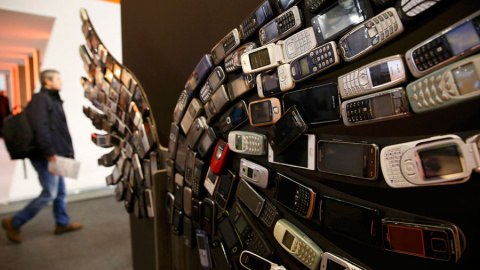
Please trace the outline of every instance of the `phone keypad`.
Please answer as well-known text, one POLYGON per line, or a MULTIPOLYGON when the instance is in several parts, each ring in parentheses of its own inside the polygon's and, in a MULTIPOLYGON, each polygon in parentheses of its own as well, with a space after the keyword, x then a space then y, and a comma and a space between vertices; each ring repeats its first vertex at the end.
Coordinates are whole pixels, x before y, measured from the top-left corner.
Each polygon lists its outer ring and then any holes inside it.
POLYGON ((298 186, 297 189, 295 197, 295 209, 294 209, 296 213, 302 216, 307 216, 309 212, 310 208, 310 200, 311 190, 303 186, 298 186))
POLYGON ((313 50, 309 53, 309 57, 311 58, 313 66, 312 70, 315 74, 316 73, 327 67, 335 62, 335 52, 334 52, 332 47, 329 43, 325 45, 320 47, 314 50, 313 50))
POLYGON ((286 32, 295 26, 295 19, 294 12, 292 11, 290 11, 279 17, 274 21, 276 21, 279 35, 280 35, 286 32))
POLYGON ((427 70, 452 57, 452 54, 451 54, 447 44, 443 37, 439 37, 423 45, 417 49, 412 52, 412 57, 414 62, 416 66, 419 71, 423 71, 427 70))
POLYGON ((249 17, 242 22, 240 26, 242 35, 242 37, 244 40, 251 36, 254 33, 256 29, 256 23, 254 18, 253 17, 249 17))
POLYGON ((303 54, 312 49, 312 41, 309 30, 307 29, 306 29, 299 32, 290 38, 287 39, 285 43, 285 48, 286 54, 289 59, 292 59, 303 54))
POLYGON ((450 95, 454 96, 457 93, 452 89, 453 81, 453 77, 448 73, 443 80, 441 75, 436 76, 436 77, 432 75, 428 78, 426 78, 422 81, 420 81, 413 85, 411 89, 413 94, 410 98, 410 102, 416 105, 418 109, 433 107, 440 105, 450 100, 450 95), (438 85, 438 88, 435 86, 438 85))
POLYGON ((200 180, 195 180, 195 178, 192 182, 192 195, 193 193, 194 197, 197 197, 197 199, 200 195, 200 180))
POLYGON ((396 20, 393 11, 386 11, 388 12, 382 13, 375 17, 370 21, 369 21, 364 25, 368 30, 368 36, 373 39, 372 41, 372 45, 376 45, 377 43, 386 39, 395 33, 399 29, 399 25, 396 20))
POLYGON ((315 262, 317 254, 314 251, 310 246, 295 239, 293 245, 292 251, 297 254, 296 255, 297 259, 299 260, 306 265, 310 267, 312 267, 315 262))
POLYGON ((200 91, 200 96, 199 94, 200 99, 203 103, 207 103, 210 99, 212 95, 213 91, 208 82, 207 81, 200 91))
POLYGON ((279 215, 276 208, 273 204, 268 201, 265 201, 265 204, 264 209, 260 216, 260 220, 269 228, 271 228, 278 219, 279 217, 279 215))
POLYGON ((401 3, 402 9, 405 13, 408 16, 413 17, 420 13, 429 8, 437 3, 437 1, 418 1, 406 0, 402 0, 401 3))
POLYGON ((396 147, 386 150, 383 158, 387 164, 386 168, 386 172, 390 179, 385 179, 397 187, 407 187, 413 185, 404 178, 401 171, 400 166, 400 161, 403 154, 401 147, 396 147))
POLYGON ((371 89, 370 87, 368 78, 367 73, 367 69, 362 69, 360 70, 356 70, 342 77, 343 85, 343 87, 345 91, 345 96, 347 97, 353 95, 359 95, 363 94, 364 91, 367 91, 371 89))
POLYGON ((346 104, 348 122, 352 123, 362 121, 369 120, 372 118, 370 110, 370 101, 371 100, 367 99, 366 100, 362 100, 349 103, 346 104))
POLYGON ((243 143, 242 150, 247 153, 255 155, 263 155, 264 153, 264 139, 259 136, 248 135, 244 135, 242 139, 242 145, 243 143))
POLYGON ((225 53, 227 53, 233 48, 237 45, 234 34, 230 34, 223 42, 223 46, 225 53))

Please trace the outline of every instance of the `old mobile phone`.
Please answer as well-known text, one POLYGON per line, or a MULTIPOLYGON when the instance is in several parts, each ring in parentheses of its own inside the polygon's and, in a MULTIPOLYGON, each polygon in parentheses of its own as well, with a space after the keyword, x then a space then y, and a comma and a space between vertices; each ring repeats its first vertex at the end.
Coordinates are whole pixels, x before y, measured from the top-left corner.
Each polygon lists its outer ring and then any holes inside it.
POLYGON ((267 188, 269 183, 270 175, 270 170, 267 168, 249 160, 242 158, 240 161, 239 174, 240 178, 262 188, 267 188))
POLYGON ((334 82, 329 84, 319 85, 312 87, 289 92, 284 95, 282 101, 284 110, 287 110, 294 105, 301 111, 305 121, 308 124, 316 124, 339 121, 341 117, 341 111, 340 98, 338 92, 337 86, 334 82))
POLYGON ((208 127, 204 132, 199 141, 197 144, 197 150, 201 157, 203 158, 209 154, 211 149, 215 146, 215 142, 217 142, 218 138, 217 134, 213 128, 214 127, 208 127))
POLYGON ((265 135, 259 133, 244 131, 231 131, 228 136, 228 141, 229 149, 235 152, 244 154, 257 155, 266 155, 266 139, 265 135))
POLYGON ((365 270, 365 268, 359 266, 346 259, 335 254, 328 252, 324 252, 322 256, 320 264, 320 270, 365 270))
POLYGON ((293 6, 259 29, 259 39, 262 46, 276 41, 292 33, 301 27, 302 23, 301 11, 297 6, 293 6))
POLYGON ((348 202, 340 199, 322 195, 320 198, 320 223, 326 228, 340 234, 365 243, 371 244, 375 243, 379 236, 380 214, 379 210, 354 203, 348 202))
POLYGON ((187 135, 186 139, 191 149, 194 149, 196 146, 201 137, 204 132, 208 127, 206 120, 204 116, 199 116, 201 117, 196 118, 191 127, 187 135))
POLYGON ((196 236, 198 251, 199 251, 200 263, 203 269, 212 269, 213 266, 210 251, 209 243, 207 235, 205 231, 197 229, 196 232, 196 236))
POLYGON ((197 154, 197 153, 192 150, 189 148, 188 148, 186 160, 185 164, 185 168, 184 179, 186 184, 190 186, 192 185, 194 170, 195 162, 197 154))
POLYGON ((306 54, 297 58, 290 63, 292 78, 295 82, 299 82, 318 74, 331 67, 336 65, 340 62, 340 58, 337 51, 337 47, 335 41, 331 41, 324 44, 317 48, 315 48, 306 54))
POLYGON ((214 66, 212 59, 212 58, 209 54, 205 54, 200 60, 187 81, 185 85, 185 90, 188 97, 191 97, 196 89, 204 83, 207 77, 210 73, 213 70, 214 66))
POLYGON ((312 27, 313 27, 318 44, 322 44, 336 39, 353 27, 372 17, 374 14, 368 0, 336 0, 328 2, 329 6, 321 11, 320 13, 311 19, 312 27))
POLYGON ((437 3, 441 1, 442 0, 422 0, 418 1, 406 0, 398 0, 396 4, 395 3, 395 7, 402 21, 406 22, 411 20, 417 16, 418 15, 427 10, 433 6, 437 3))
POLYGON ((293 256, 298 260, 312 270, 317 268, 320 262, 323 251, 320 247, 303 232, 297 227, 287 220, 285 219, 279 219, 276 224, 273 233, 275 238, 282 247, 293 256))
POLYGON ((267 45, 263 46, 244 53, 241 57, 241 61, 242 69, 245 74, 249 74, 271 69, 276 67, 283 63, 284 59, 282 45, 272 44, 267 45))
POLYGON ((284 64, 277 67, 277 69, 272 70, 268 71, 264 71, 258 74, 256 78, 257 84, 257 89, 259 97, 262 98, 270 96, 286 91, 290 90, 294 88, 295 84, 292 78, 289 64, 284 64))
POLYGON ((143 125, 143 119, 142 114, 135 103, 136 102, 131 101, 129 107, 128 112, 128 116, 129 122, 134 123, 132 124, 136 127, 139 127, 142 123, 143 125))
POLYGON ((280 154, 276 155, 270 146, 268 148, 268 161, 272 163, 311 170, 315 170, 316 137, 315 134, 304 134, 297 139, 293 144, 280 154))
POLYGON ((227 253, 223 244, 221 240, 217 239, 217 240, 213 241, 211 245, 211 250, 214 263, 216 269, 222 269, 229 270, 233 269, 233 265, 231 261, 230 260, 231 255, 227 253))
POLYGON ((175 208, 183 210, 183 196, 184 178, 182 174, 176 173, 175 176, 175 182, 174 193, 175 199, 174 204, 175 208))
POLYGON ((241 68, 241 55, 244 53, 256 48, 257 47, 255 43, 253 42, 248 42, 243 45, 232 52, 225 57, 225 71, 229 73, 237 70, 241 68))
POLYGON ((205 83, 200 90, 199 95, 200 99, 203 103, 207 103, 210 99, 212 95, 225 80, 226 76, 224 71, 222 67, 218 66, 210 73, 205 83))
POLYGON ((192 198, 192 216, 191 218, 194 228, 201 229, 203 224, 202 220, 201 205, 201 203, 203 202, 196 198, 192 198))
POLYGON ((172 159, 166 159, 165 162, 166 175, 167 179, 166 184, 166 190, 169 192, 173 193, 174 189, 174 180, 175 176, 174 167, 175 167, 174 162, 172 159))
POLYGON ((227 169, 226 173, 221 175, 218 180, 219 182, 214 194, 216 204, 220 209, 225 210, 228 204, 232 191, 234 188, 236 184, 236 174, 231 171, 227 169))
MULTIPOLYGON (((214 174, 220 175, 225 167, 229 154, 229 147, 228 142, 224 141, 223 139, 219 139, 216 145, 216 147, 211 159, 210 166, 210 168, 214 174)), ((213 192, 210 194, 213 195, 213 192)))
POLYGON ((268 99, 259 100, 250 102, 248 110, 249 112, 249 121, 251 126, 260 126, 269 125, 274 123, 278 121, 282 115, 281 108, 280 100, 277 98, 266 98, 268 99))
POLYGON ((116 201, 120 201, 125 200, 126 190, 127 189, 125 181, 119 181, 116 187, 115 188, 114 193, 114 197, 116 201))
POLYGON ((230 100, 228 94, 224 85, 221 85, 217 90, 212 96, 210 100, 205 104, 205 113, 209 121, 210 120, 211 120, 219 113, 229 104, 230 100))
POLYGON ((260 221, 272 232, 276 223, 280 218, 281 217, 277 209, 271 202, 266 199, 265 201, 264 208, 262 212, 259 217, 260 221))
POLYGON ((98 146, 105 148, 109 148, 113 146, 110 142, 110 139, 111 135, 109 134, 99 134, 93 133, 92 132, 91 137, 92 142, 98 146))
POLYGON ((186 216, 191 216, 192 210, 192 190, 190 187, 186 186, 184 186, 183 191, 183 210, 186 216))
POLYGON ((331 173, 336 174, 360 178, 370 180, 377 180, 379 163, 378 159, 379 151, 379 147, 375 144, 359 143, 319 140, 317 146, 317 169, 321 172, 331 173), (341 162, 348 160, 348 162, 341 162))
POLYGON ((428 185, 445 184, 456 184, 466 182, 470 177, 472 170, 478 168, 479 155, 477 150, 478 148, 478 143, 465 143, 456 135, 445 135, 394 145, 388 146, 382 149, 380 158, 382 170, 385 180, 390 187, 415 187, 428 185))
POLYGON ((394 8, 388 8, 376 16, 357 26, 342 37, 338 42, 343 59, 348 62, 355 60, 371 52, 399 35, 403 32, 404 28, 396 11, 394 8))
POLYGON ((214 193, 217 186, 218 182, 220 176, 214 173, 211 169, 211 167, 210 166, 207 172, 206 177, 203 184, 205 188, 211 196, 214 196, 214 193))
POLYGON ((179 173, 183 175, 185 171, 185 165, 188 148, 185 136, 179 134, 178 139, 178 144, 176 157, 175 162, 175 168, 179 173))
POLYGON ((198 117, 199 117, 203 110, 203 105, 198 98, 193 98, 188 106, 188 107, 180 124, 184 133, 187 134, 194 120, 198 117))
POLYGON ((211 51, 211 56, 213 61, 215 65, 217 65, 224 59, 226 55, 233 51, 239 44, 240 46, 240 36, 239 32, 237 28, 234 28, 231 32, 226 35, 220 42, 215 45, 211 51))
POLYGON ((209 167, 205 162, 198 158, 196 158, 193 170, 192 189, 192 193, 194 197, 200 198, 202 194, 201 189, 202 185, 203 187, 203 183, 202 181, 204 180, 209 167))
POLYGON ((412 110, 416 113, 422 113, 451 106, 471 99, 480 97, 480 65, 480 57, 478 54, 453 63, 433 72, 407 85, 406 91, 412 110))
POLYGON ((405 69, 402 58, 402 55, 395 55, 389 57, 383 58, 368 64, 338 77, 338 86, 340 94, 343 99, 346 99, 386 89, 397 85, 406 82, 407 78, 405 69))
POLYGON ((305 54, 314 48, 318 46, 314 31, 312 27, 307 28, 302 30, 282 41, 280 41, 276 44, 282 44, 283 48, 284 58, 285 62, 290 62, 299 57, 305 54))
POLYGON ((154 206, 152 193, 151 189, 146 188, 144 192, 145 200, 146 205, 145 205, 147 212, 147 217, 152 218, 154 217, 154 206))
POLYGON ((248 250, 254 252, 260 256, 267 258, 272 257, 274 250, 269 241, 265 236, 261 229, 258 226, 256 222, 256 218, 251 215, 245 208, 240 201, 236 200, 233 206, 229 217, 232 222, 237 230, 240 236, 243 243, 244 250, 248 250))
POLYGON ((252 212, 255 216, 259 217, 263 209, 264 203, 265 203, 265 199, 252 188, 244 179, 240 179, 236 192, 236 197, 242 201, 252 212))
POLYGON ((186 90, 183 90, 180 95, 177 101, 176 105, 174 109, 173 117, 174 123, 179 124, 185 112, 186 107, 189 100, 189 96, 186 90))
MULTIPOLYGON (((173 194, 169 192, 167 192, 165 204, 165 206, 167 217, 167 222, 168 224, 172 224, 173 222, 174 208, 174 204, 175 198, 173 194)), ((127 188, 128 190, 128 187, 127 188)))
POLYGON ((264 24, 272 19, 274 15, 274 12, 269 0, 265 0, 251 13, 241 22, 239 26, 239 30, 243 40, 247 40, 251 36, 264 24))
POLYGON ((248 91, 254 88, 256 84, 255 75, 256 74, 239 74, 235 79, 231 80, 227 83, 227 87, 229 96, 232 101, 236 99, 247 92, 248 91))
POLYGON ((320 8, 325 7, 325 5, 331 2, 331 0, 305 0, 305 7, 312 13, 316 13, 320 8))
POLYGON ((275 124, 268 129, 266 133, 266 137, 270 145, 276 154, 280 154, 284 150, 297 139, 309 129, 300 111, 298 110, 296 105, 294 105, 289 108, 275 124))
POLYGON ((310 188, 305 186, 282 174, 277 173, 275 180, 276 185, 274 199, 280 203, 297 214, 305 218, 310 218, 313 216, 315 203, 316 199, 316 193, 310 188))
POLYGON ((223 137, 227 137, 229 131, 239 126, 243 123, 248 119, 248 110, 245 101, 240 100, 221 116, 218 121, 220 123, 219 126, 220 132, 223 137))
POLYGON ((202 209, 201 211, 202 213, 202 227, 206 234, 209 235, 214 235, 216 231, 216 223, 215 219, 216 217, 216 207, 215 203, 212 199, 208 198, 204 198, 201 205, 202 209))
POLYGON ((264 258, 259 256, 251 251, 246 250, 241 253, 239 260, 241 265, 247 269, 252 270, 272 270, 279 269, 277 270, 286 269, 282 266, 279 266, 269 261, 264 258))
POLYGON ((185 215, 183 218, 183 235, 185 247, 186 246, 190 248, 194 248, 196 243, 193 236, 194 232, 194 229, 191 218, 185 215))
POLYGON ((381 121, 390 120, 408 116, 411 114, 408 104, 407 96, 403 87, 401 87, 382 91, 348 100, 342 103, 342 113, 343 121, 346 126, 365 124, 381 121))
POLYGON ((236 255, 240 253, 243 249, 243 245, 237 230, 236 229, 229 218, 229 213, 224 210, 217 216, 218 228, 220 232, 226 248, 228 253, 231 255, 236 255))
POLYGON ((384 218, 382 221, 382 229, 383 243, 386 250, 430 259, 453 262, 457 262, 460 258, 465 248, 465 238, 463 232, 454 224, 418 221, 389 218, 384 218))

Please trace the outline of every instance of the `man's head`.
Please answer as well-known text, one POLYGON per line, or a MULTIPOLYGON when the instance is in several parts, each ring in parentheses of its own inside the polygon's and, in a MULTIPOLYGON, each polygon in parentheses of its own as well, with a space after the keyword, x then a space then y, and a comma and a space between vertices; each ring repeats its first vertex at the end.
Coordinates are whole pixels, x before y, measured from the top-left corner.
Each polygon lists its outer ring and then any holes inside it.
POLYGON ((62 90, 62 86, 63 84, 60 78, 60 75, 58 71, 49 69, 51 70, 45 70, 40 73, 40 77, 41 85, 46 88, 49 89, 60 91, 62 90))

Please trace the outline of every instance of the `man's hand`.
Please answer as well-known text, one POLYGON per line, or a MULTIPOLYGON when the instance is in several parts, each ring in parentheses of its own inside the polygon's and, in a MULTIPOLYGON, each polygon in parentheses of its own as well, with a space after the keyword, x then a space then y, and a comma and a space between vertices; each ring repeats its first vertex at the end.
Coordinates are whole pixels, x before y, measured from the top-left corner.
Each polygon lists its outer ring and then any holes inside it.
POLYGON ((56 162, 57 156, 55 153, 53 156, 47 157, 47 160, 50 161, 56 162))

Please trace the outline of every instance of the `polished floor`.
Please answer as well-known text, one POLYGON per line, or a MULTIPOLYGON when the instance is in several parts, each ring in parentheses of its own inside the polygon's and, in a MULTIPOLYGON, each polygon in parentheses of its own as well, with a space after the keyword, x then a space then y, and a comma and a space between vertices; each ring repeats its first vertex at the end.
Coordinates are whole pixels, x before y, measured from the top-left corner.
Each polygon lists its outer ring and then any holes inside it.
MULTIPOLYGON (((106 270, 127 270, 132 269, 132 257, 130 231, 129 217, 124 208, 123 204, 115 201, 112 195, 105 197, 74 202, 67 205, 67 209, 72 221, 81 221, 84 226, 81 230, 61 235, 53 235, 54 220, 51 206, 44 209, 33 219, 22 228, 21 234, 24 242, 20 244, 11 243, 7 238, 4 230, 0 228, 0 270, 41 270, 45 269, 52 270, 93 270, 97 269, 106 270)), ((0 219, 4 218, 9 215, 1 215, 0 219)))

